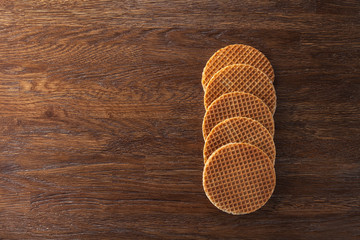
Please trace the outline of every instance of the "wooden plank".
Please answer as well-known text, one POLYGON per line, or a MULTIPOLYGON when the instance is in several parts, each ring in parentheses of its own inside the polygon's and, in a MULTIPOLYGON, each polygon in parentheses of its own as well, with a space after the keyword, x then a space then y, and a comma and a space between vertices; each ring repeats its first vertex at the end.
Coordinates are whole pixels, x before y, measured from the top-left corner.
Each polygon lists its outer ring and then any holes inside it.
POLYGON ((360 234, 359 198, 360 94, 359 68, 360 44, 360 3, 356 1, 210 1, 206 2, 186 1, 79 1, 0 1, 0 239, 240 239, 332 239, 356 239, 360 234), (231 216, 221 212, 211 205, 202 189, 202 154, 203 142, 201 127, 204 112, 201 73, 206 61, 217 49, 233 43, 249 44, 263 51, 272 63, 276 73, 277 110, 275 114, 277 157, 276 162, 277 184, 273 197, 261 210, 247 216, 231 216))

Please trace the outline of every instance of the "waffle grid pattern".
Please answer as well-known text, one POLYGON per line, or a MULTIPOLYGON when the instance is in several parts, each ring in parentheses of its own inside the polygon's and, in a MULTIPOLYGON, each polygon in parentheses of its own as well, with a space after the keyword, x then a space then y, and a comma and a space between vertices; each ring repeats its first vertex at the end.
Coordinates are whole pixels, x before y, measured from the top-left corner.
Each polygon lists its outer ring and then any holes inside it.
POLYGON ((229 118, 238 117, 246 117, 251 118, 259 122, 269 131, 272 136, 274 135, 274 121, 271 113, 269 109, 262 100, 251 94, 240 92, 231 92, 223 95, 213 102, 206 113, 204 117, 203 126, 202 125, 204 141, 206 139, 212 129, 219 123, 229 118))
POLYGON ((269 108, 272 113, 276 112, 275 111, 276 105, 276 97, 275 90, 273 85, 266 74, 259 70, 249 65, 239 64, 235 64, 226 67, 217 72, 211 79, 206 89, 204 99, 204 104, 206 109, 208 109, 211 103, 223 94, 236 91, 250 93, 260 98, 269 108))
POLYGON ((258 148, 249 144, 235 143, 231 143, 222 147, 215 152, 206 163, 203 174, 203 185, 206 195, 213 204, 220 209, 228 213, 237 215, 249 213, 255 211, 264 205, 273 193, 275 186, 275 171, 271 162, 267 155, 258 148))
POLYGON ((233 118, 227 119, 218 124, 212 129, 205 142, 204 150, 203 154, 205 164, 211 154, 221 147, 229 143, 247 143, 253 145, 257 147, 266 153, 269 158, 274 164, 275 160, 276 151, 274 142, 272 137, 266 128, 256 121, 249 118, 241 117, 237 117, 233 118))
POLYGON ((234 44, 221 49, 211 56, 202 72, 202 85, 205 92, 204 99, 204 104, 206 111, 202 126, 205 143, 203 151, 204 160, 203 179, 203 188, 210 202, 219 209, 229 214, 240 215, 251 213, 262 207, 270 199, 276 184, 275 168, 274 168, 276 151, 273 138, 275 129, 273 115, 276 108, 276 93, 273 85, 274 77, 274 71, 268 59, 258 50, 250 46, 239 44, 234 44))
POLYGON ((219 50, 210 58, 205 67, 202 74, 202 84, 205 91, 207 85, 214 74, 221 69, 226 66, 234 64, 248 64, 263 71, 269 78, 273 83, 274 79, 274 72, 272 67, 269 61, 265 56, 265 55, 258 50, 250 46, 239 44, 233 44, 235 45, 230 45, 219 50))

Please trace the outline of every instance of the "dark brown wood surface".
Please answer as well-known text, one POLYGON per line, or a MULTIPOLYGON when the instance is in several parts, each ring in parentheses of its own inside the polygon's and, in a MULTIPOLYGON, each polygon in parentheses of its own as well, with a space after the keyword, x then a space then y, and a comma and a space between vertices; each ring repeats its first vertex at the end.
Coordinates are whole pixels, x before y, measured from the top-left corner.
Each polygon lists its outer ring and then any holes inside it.
POLYGON ((0 239, 358 239, 360 235, 360 150, 360 2, 335 0, 255 1, 181 1, 41 0, 17 1, 0 0, 0 239), (261 210, 247 216, 231 216, 216 209, 207 199, 202 189, 203 143, 201 128, 204 112, 202 87, 200 82, 202 70, 207 60, 217 49, 233 43, 249 44, 263 51, 272 63, 276 74, 275 84, 278 100, 275 116, 277 156, 276 162, 277 184, 273 197, 261 210))

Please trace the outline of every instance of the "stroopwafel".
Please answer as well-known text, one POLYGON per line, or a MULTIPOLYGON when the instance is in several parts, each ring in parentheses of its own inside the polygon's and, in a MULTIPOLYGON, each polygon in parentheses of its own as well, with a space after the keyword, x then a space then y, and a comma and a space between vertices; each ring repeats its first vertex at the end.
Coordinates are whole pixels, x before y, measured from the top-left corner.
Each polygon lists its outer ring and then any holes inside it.
POLYGON ((272 136, 274 135, 274 122, 272 114, 269 109, 263 101, 257 97, 253 95, 248 93, 238 92, 231 92, 223 95, 214 101, 210 106, 206 112, 204 118, 202 126, 204 141, 208 135, 213 128, 219 123, 229 118, 238 117, 247 117, 258 121, 269 131, 272 136))
POLYGON ((274 87, 267 75, 258 69, 252 66, 243 64, 235 64, 223 68, 216 73, 211 79, 206 88, 204 99, 204 103, 206 110, 210 106, 212 102, 225 93, 234 92, 236 91, 250 93, 260 98, 269 107, 270 111, 274 114, 276 106, 276 95, 274 87))
POLYGON ((203 70, 202 77, 202 81, 203 89, 205 90, 207 85, 214 74, 218 71, 227 66, 235 64, 248 64, 254 67, 259 69, 267 75, 272 82, 274 81, 274 72, 270 62, 263 53, 256 49, 250 46, 241 44, 233 44, 220 49, 214 53, 207 63, 203 70))
POLYGON ((275 145, 272 137, 267 129, 261 124, 259 122, 249 118, 243 117, 236 117, 234 118, 227 119, 216 125, 211 131, 206 139, 203 152, 205 164, 211 154, 221 147, 229 143, 246 143, 251 144, 257 147, 266 153, 274 165, 276 153, 275 145))
POLYGON ((247 214, 255 211, 262 207, 270 198, 274 190, 276 182, 275 170, 271 161, 265 153, 253 145, 241 143, 231 143, 222 147, 213 153, 205 165, 203 172, 203 188, 209 200, 219 209, 227 213, 237 215, 247 214))

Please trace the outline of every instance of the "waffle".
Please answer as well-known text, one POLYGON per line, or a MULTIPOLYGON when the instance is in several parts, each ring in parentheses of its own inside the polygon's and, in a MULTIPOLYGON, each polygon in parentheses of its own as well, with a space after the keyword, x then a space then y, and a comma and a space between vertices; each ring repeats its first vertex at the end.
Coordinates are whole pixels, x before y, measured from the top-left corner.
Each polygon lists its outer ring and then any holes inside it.
POLYGON ((214 152, 219 148, 229 143, 246 143, 251 144, 257 147, 266 153, 269 158, 274 165, 275 161, 276 151, 274 142, 272 137, 266 128, 258 122, 252 119, 243 117, 236 117, 234 118, 227 119, 216 125, 211 131, 206 139, 203 154, 205 163, 213 152, 214 152))
POLYGON ((276 182, 275 170, 272 163, 265 153, 253 145, 241 143, 230 143, 215 151, 205 165, 203 172, 203 188, 209 200, 219 209, 227 213, 237 215, 247 214, 255 211, 262 207, 270 198, 274 190, 276 182))
POLYGON ((257 97, 253 95, 248 93, 238 92, 231 92, 223 95, 214 101, 210 106, 205 114, 202 126, 204 141, 212 129, 219 123, 229 118, 238 117, 246 117, 251 118, 258 121, 269 131, 272 136, 274 135, 274 121, 271 113, 269 109, 263 101, 257 97))
POLYGON ((206 88, 204 99, 204 105, 207 110, 211 103, 223 94, 236 91, 250 93, 260 98, 269 107, 270 111, 274 114, 276 106, 276 95, 274 87, 267 75, 258 69, 249 65, 241 64, 235 64, 223 68, 215 74, 211 79, 206 88))
POLYGON ((239 44, 234 44, 220 49, 209 59, 206 65, 203 70, 202 77, 202 83, 204 91, 212 76, 218 71, 224 67, 234 64, 248 64, 257 68, 264 72, 269 78, 273 83, 275 75, 273 69, 269 61, 265 56, 265 55, 258 50, 250 46, 239 44))

